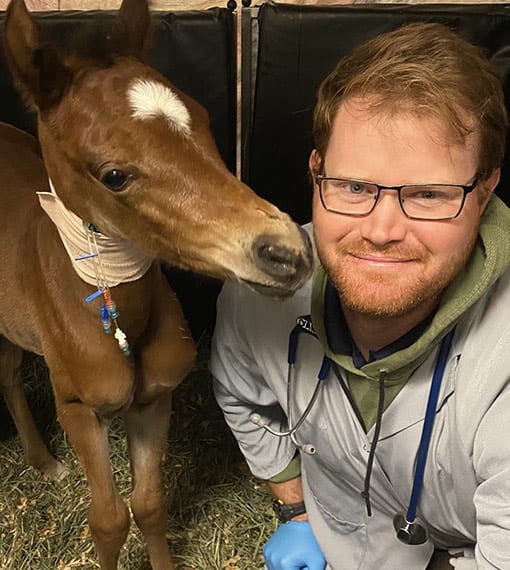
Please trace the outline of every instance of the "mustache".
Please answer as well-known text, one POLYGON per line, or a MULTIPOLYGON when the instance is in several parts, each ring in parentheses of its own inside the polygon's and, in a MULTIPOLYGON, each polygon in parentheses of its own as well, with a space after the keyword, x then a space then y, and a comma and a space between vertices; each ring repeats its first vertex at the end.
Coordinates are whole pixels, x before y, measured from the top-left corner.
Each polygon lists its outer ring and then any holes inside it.
POLYGON ((337 253, 358 256, 376 256, 387 257, 399 260, 423 259, 427 254, 420 248, 405 246, 402 244, 388 244, 378 247, 368 243, 356 241, 357 242, 341 242, 337 244, 337 253))

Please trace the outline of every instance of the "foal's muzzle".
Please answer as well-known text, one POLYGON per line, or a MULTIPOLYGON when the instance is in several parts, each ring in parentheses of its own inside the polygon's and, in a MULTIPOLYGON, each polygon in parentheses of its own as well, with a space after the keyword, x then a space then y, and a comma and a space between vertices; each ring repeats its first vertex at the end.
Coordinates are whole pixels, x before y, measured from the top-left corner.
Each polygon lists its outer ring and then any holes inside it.
POLYGON ((301 242, 300 248, 286 246, 279 237, 268 235, 259 236, 254 242, 252 252, 256 266, 267 275, 267 281, 263 283, 248 282, 250 286, 265 294, 276 297, 287 297, 293 294, 309 277, 312 269, 313 259, 313 251, 308 234, 299 227, 301 242))

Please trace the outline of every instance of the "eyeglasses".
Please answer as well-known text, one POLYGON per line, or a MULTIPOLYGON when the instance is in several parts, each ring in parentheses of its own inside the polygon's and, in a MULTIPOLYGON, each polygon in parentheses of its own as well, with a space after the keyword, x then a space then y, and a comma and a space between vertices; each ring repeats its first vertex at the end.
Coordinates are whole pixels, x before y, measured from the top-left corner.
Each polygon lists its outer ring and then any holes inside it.
POLYGON ((373 211, 379 199, 381 190, 393 190, 397 192, 400 206, 403 212, 408 218, 418 220, 444 220, 456 218, 462 210, 468 193, 472 192, 476 187, 479 181, 478 175, 470 185, 428 184, 405 185, 399 186, 382 186, 374 183, 356 180, 343 179, 316 175, 315 182, 319 188, 321 203, 328 212, 352 216, 366 216, 373 211))

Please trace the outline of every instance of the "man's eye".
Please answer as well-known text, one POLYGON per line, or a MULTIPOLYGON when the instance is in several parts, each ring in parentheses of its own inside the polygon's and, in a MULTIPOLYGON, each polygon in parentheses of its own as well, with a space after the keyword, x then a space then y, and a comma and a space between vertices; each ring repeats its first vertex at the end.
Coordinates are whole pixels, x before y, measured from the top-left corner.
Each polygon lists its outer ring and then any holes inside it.
POLYGON ((363 192, 365 188, 364 185, 357 183, 351 183, 349 186, 349 191, 354 194, 359 194, 363 192))

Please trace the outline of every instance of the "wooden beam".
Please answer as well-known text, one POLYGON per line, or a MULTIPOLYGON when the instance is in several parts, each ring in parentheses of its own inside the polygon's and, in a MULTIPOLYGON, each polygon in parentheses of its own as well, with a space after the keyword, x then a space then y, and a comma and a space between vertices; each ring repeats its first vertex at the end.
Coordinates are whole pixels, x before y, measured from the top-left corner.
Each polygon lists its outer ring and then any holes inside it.
MULTIPOLYGON (((163 10, 167 11, 180 10, 199 10, 217 6, 226 7, 227 1, 221 2, 210 0, 153 0, 150 2, 151 10, 163 10)), ((121 5, 121 0, 59 0, 60 10, 100 10, 98 9, 112 10, 116 9, 121 5)))
MULTIPOLYGON (((30 11, 50 11, 59 9, 59 0, 25 0, 27 6, 30 11)), ((9 4, 9 0, 0 0, 0 10, 5 10, 9 4)))

